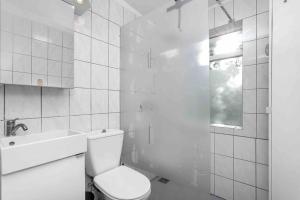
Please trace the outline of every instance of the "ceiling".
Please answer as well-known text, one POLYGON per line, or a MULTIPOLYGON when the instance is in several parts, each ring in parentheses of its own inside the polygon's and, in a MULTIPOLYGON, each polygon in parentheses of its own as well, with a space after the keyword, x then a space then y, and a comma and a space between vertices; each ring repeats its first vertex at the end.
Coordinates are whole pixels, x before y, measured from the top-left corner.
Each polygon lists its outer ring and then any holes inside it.
POLYGON ((166 3, 175 0, 124 0, 129 4, 135 9, 141 13, 143 15, 162 5, 166 3))
MULTIPOLYGON (((175 0, 125 0, 126 2, 143 15, 164 4, 175 0)), ((208 0, 208 3, 209 7, 214 5, 216 4, 216 0, 208 0)), ((225 1, 227 0, 223 0, 221 1, 225 1)))

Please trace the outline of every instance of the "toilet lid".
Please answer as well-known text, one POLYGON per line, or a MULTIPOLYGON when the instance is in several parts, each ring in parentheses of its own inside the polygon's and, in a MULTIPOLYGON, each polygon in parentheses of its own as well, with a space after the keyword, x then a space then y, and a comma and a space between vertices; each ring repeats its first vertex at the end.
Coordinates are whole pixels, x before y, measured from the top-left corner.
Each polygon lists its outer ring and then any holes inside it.
POLYGON ((138 172, 128 167, 124 166, 121 166, 99 175, 94 178, 94 182, 97 188, 109 197, 113 197, 114 199, 131 200, 139 199, 149 193, 151 189, 151 185, 149 179, 145 176, 138 172))

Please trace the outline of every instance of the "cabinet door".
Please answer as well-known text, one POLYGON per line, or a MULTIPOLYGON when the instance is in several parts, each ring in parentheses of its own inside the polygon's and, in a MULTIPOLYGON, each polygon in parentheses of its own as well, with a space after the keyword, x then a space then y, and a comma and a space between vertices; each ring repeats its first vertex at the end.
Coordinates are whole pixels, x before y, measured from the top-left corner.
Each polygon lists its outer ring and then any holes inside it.
POLYGON ((271 126, 272 130, 271 159, 271 176, 272 200, 281 200, 285 199, 294 200, 300 200, 300 195, 299 191, 300 185, 300 100, 300 94, 299 90, 300 84, 300 65, 299 61, 300 49, 300 28, 299 24, 300 14, 300 0, 272 0, 273 4, 273 28, 272 65, 272 109, 271 126))
POLYGON ((25 170, 10 174, 1 177, 2 181, 1 186, 1 199, 4 200, 22 200, 20 199, 29 200, 85 200, 85 164, 84 155, 80 155, 53 162, 25 170))

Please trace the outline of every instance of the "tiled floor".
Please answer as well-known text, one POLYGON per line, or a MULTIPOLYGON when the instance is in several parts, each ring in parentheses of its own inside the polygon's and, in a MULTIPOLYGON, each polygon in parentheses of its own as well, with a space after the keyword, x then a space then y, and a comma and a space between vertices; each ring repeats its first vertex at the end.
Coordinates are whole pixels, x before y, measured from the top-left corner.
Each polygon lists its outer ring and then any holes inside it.
POLYGON ((166 184, 162 183, 158 181, 158 178, 156 178, 151 181, 152 185, 152 189, 151 194, 149 200, 223 200, 223 199, 213 196, 202 196, 201 198, 201 194, 196 190, 190 187, 185 187, 181 185, 179 185, 173 182, 170 182, 166 184))

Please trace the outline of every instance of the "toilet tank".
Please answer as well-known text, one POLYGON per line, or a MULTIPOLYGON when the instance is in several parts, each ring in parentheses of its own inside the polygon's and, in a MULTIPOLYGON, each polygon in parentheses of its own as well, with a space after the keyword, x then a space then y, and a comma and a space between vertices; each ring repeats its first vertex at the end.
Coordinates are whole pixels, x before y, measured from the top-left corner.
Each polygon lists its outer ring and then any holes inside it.
POLYGON ((91 132, 87 134, 87 147, 88 149, 86 155, 86 172, 89 176, 94 177, 102 173, 114 168, 118 167, 120 164, 120 160, 123 142, 123 138, 124 132, 121 130, 115 130, 109 129, 104 133, 101 131, 97 131, 91 132))

